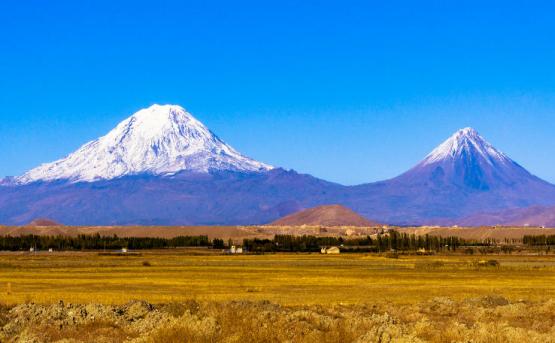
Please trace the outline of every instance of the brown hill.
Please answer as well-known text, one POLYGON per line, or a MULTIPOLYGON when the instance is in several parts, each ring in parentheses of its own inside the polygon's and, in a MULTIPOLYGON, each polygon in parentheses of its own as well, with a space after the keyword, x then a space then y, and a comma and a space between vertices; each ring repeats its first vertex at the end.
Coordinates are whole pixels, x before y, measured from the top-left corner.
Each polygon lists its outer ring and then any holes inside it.
POLYGON ((46 218, 37 218, 28 224, 27 226, 38 227, 36 226, 43 227, 61 226, 63 225, 53 220, 46 218))
POLYGON ((348 226, 369 227, 379 225, 376 223, 368 220, 358 214, 350 209, 340 205, 324 205, 300 211, 284 217, 268 225, 277 226, 300 226, 304 225, 311 226, 348 226))

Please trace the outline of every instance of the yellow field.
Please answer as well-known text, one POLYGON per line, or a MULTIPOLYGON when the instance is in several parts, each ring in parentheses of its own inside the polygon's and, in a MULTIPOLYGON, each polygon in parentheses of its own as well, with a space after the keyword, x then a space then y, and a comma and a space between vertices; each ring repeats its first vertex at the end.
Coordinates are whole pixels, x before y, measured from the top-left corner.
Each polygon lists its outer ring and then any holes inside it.
POLYGON ((523 299, 535 301, 555 298, 555 256, 409 256, 396 259, 360 254, 347 254, 336 256, 324 256, 317 254, 285 254, 249 256, 227 256, 211 254, 188 254, 183 250, 142 252, 140 256, 101 256, 97 253, 0 253, 0 298, 3 303, 13 304, 32 301, 38 303, 53 303, 63 300, 67 303, 88 303, 121 304, 133 299, 142 299, 156 304, 193 299, 200 301, 265 300, 284 305, 345 304, 351 305, 382 302, 412 304, 443 296, 456 300, 495 294, 516 301, 523 299), (501 267, 478 267, 474 264, 481 259, 497 259, 501 267))

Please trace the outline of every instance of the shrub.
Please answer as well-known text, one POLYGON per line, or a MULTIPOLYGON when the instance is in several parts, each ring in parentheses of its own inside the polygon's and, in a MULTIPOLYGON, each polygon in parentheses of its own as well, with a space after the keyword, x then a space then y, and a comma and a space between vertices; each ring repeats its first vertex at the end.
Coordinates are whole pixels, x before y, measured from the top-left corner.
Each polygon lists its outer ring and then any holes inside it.
POLYGON ((487 266, 494 267, 499 267, 500 265, 500 263, 496 260, 488 260, 487 262, 487 266))
POLYGON ((433 261, 431 262, 423 262, 415 264, 415 268, 418 269, 428 270, 431 269, 439 269, 445 267, 445 263, 440 261, 433 261))

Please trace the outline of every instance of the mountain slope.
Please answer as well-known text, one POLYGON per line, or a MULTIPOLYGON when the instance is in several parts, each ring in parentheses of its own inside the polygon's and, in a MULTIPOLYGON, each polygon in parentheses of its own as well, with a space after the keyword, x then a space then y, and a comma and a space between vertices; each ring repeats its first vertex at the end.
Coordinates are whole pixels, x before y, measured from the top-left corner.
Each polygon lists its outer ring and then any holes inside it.
POLYGON ((299 226, 303 225, 316 226, 347 226, 370 227, 378 224, 366 219, 350 209, 340 205, 323 205, 317 207, 311 208, 294 213, 279 219, 268 225, 277 226, 299 226))
POLYGON ((39 167, 20 177, 0 182, 0 223, 20 225, 39 217, 53 218, 68 225, 142 224, 147 225, 223 225, 264 224, 305 208, 328 204, 338 204, 352 209, 363 216, 381 223, 405 225, 428 225, 457 224, 476 214, 537 206, 555 206, 555 186, 535 177, 507 156, 496 149, 475 131, 469 128, 458 131, 411 170, 391 180, 355 186, 344 186, 263 164, 240 155, 179 107, 169 106, 155 106, 129 118, 106 136, 86 145, 68 158, 39 167))
POLYGON ((211 169, 245 171, 264 171, 272 168, 267 165, 253 160, 242 155, 221 140, 182 107, 173 105, 154 105, 137 112, 119 124, 105 136, 84 145, 75 152, 60 160, 42 165, 16 178, 15 182, 22 184, 40 181, 69 180, 74 182, 112 179, 127 175, 148 174, 161 175, 174 173, 185 170, 199 172, 207 172, 211 169))
POLYGON ((555 227, 555 206, 546 207, 544 206, 532 206, 530 207, 509 209, 495 212, 477 213, 461 220, 461 225, 473 226, 478 225, 493 225, 518 226, 555 227))
POLYGON ((503 153, 497 150, 474 130, 469 127, 458 131, 428 155, 416 166, 402 175, 390 180, 353 187, 345 204, 362 215, 384 222, 403 225, 424 224, 428 225, 455 224, 461 218, 480 212, 540 205, 555 204, 555 186, 534 176, 503 153))
POLYGON ((66 225, 240 225, 267 223, 293 212, 322 203, 326 203, 343 189, 343 186, 320 180, 311 176, 276 168, 265 172, 212 171, 208 173, 182 172, 170 176, 142 175, 125 176, 117 179, 75 183, 61 181, 53 182, 39 182, 22 185, 0 187, 0 222, 12 225, 23 225, 38 217, 54 218, 66 225))

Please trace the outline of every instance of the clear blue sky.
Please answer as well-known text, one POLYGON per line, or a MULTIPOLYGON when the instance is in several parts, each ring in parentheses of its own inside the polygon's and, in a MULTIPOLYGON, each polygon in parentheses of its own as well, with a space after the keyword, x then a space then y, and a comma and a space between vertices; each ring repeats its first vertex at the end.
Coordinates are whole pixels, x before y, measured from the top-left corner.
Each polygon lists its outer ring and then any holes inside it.
POLYGON ((411 167, 458 128, 472 126, 504 152, 542 178, 555 182, 555 6, 550 2, 496 1, 359 1, 85 1, 33 1, 3 0, 0 4, 0 175, 17 175, 41 163, 63 157, 86 142, 105 133, 131 113, 154 103, 176 103, 185 107, 229 144, 255 159, 346 184, 364 183, 393 177, 411 167))

